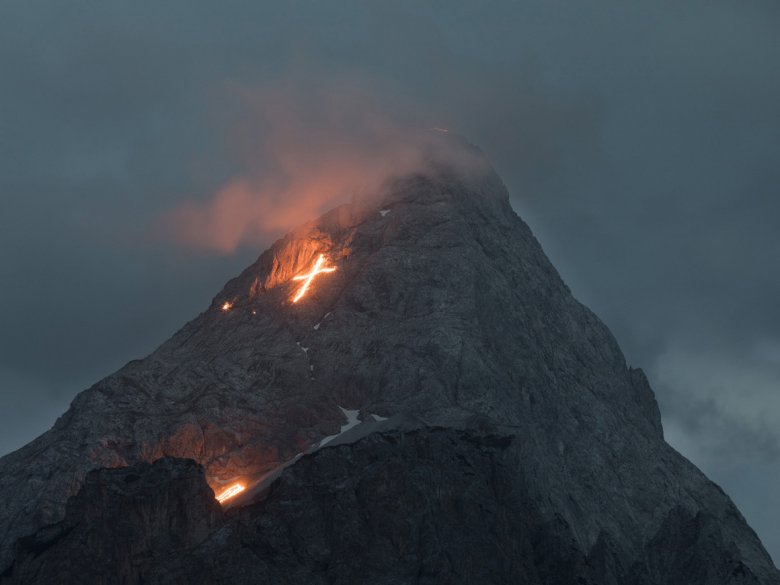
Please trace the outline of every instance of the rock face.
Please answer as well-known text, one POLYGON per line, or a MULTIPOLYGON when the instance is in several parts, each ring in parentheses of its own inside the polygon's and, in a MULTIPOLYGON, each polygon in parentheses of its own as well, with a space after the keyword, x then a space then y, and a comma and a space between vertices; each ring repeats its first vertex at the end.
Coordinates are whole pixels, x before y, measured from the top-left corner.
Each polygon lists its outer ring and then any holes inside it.
POLYGON ((530 585, 613 584, 654 585, 658 584, 761 583, 733 548, 707 546, 705 539, 724 545, 723 532, 714 517, 700 513, 692 517, 683 510, 673 510, 644 558, 632 559, 627 547, 603 531, 590 551, 579 547, 574 529, 563 516, 543 514, 543 504, 522 487, 536 479, 527 477, 522 466, 522 448, 510 429, 463 430, 427 428, 409 432, 373 434, 354 444, 324 449, 302 460, 281 477, 265 501, 242 507, 217 536, 149 575, 153 583, 186 584, 205 576, 205 582, 288 583, 486 584, 525 583, 530 585))
POLYGON ((143 583, 150 568, 199 544, 214 530, 222 516, 222 511, 205 481, 203 470, 195 461, 163 458, 153 464, 141 463, 125 468, 96 470, 88 473, 78 494, 67 502, 65 517, 61 522, 41 528, 34 534, 19 540, 16 547, 14 565, 0 577, 0 583, 88 583, 92 584, 143 583))
POLYGON ((203 542, 175 555, 156 557, 144 582, 185 582, 190 566, 213 577, 208 582, 346 583, 371 579, 383 583, 473 582, 586 583, 780 583, 780 576, 757 538, 722 491, 664 442, 657 404, 642 371, 630 368, 606 326, 572 297, 525 224, 513 213, 503 184, 478 153, 468 151, 469 165, 436 162, 425 172, 395 180, 384 193, 336 209, 279 240, 241 275, 227 283, 210 307, 146 359, 133 362, 79 395, 51 431, 0 461, 0 571, 16 560, 10 579, 31 562, 17 541, 67 517, 65 502, 78 492, 91 468, 127 466, 168 456, 196 459, 214 490, 238 479, 254 487, 203 542), (291 302, 301 283, 291 278, 309 270, 321 253, 337 271, 317 276, 306 298, 291 302), (362 423, 317 451, 318 444, 346 424, 345 409, 359 410, 362 423), (267 476, 285 467, 274 484, 267 476))
POLYGON ((0 579, 0 584, 100 584, 283 583, 304 585, 333 583, 434 584, 484 584, 525 583, 529 585, 675 584, 695 585, 709 583, 759 584, 763 582, 741 559, 738 550, 727 545, 720 523, 706 512, 693 515, 681 508, 672 510, 641 558, 633 558, 626 546, 604 531, 588 551, 579 546, 574 528, 561 514, 545 515, 544 506, 525 486, 536 481, 522 467, 522 450, 512 429, 476 429, 425 427, 414 430, 376 432, 354 442, 325 448, 306 456, 287 469, 265 494, 223 516, 194 461, 164 459, 152 464, 89 473, 79 494, 68 502, 65 520, 18 542, 15 565, 0 579))

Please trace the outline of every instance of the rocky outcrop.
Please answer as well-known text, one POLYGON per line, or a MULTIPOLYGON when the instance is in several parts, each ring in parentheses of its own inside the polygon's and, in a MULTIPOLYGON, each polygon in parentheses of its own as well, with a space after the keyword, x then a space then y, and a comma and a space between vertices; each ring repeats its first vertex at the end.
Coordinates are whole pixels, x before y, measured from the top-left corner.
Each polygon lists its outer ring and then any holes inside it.
POLYGON ((165 458, 152 464, 140 463, 126 468, 96 470, 88 473, 79 492, 68 501, 64 520, 57 523, 43 527, 31 535, 18 540, 15 547, 15 562, 0 577, 0 583, 79 584, 109 585, 144 583, 151 568, 194 547, 207 538, 222 519, 222 511, 205 481, 203 470, 195 461, 165 458))
POLYGON ((656 535, 640 550, 605 530, 591 547, 584 546, 566 517, 549 507, 537 491, 525 489, 536 481, 528 475, 522 446, 512 429, 484 428, 478 429, 419 428, 415 430, 378 432, 306 455, 291 466, 266 491, 223 516, 215 504, 211 492, 192 461, 170 460, 89 474, 79 494, 68 503, 65 520, 17 543, 17 563, 0 581, 4 585, 32 585, 98 583, 169 585, 199 583, 280 583, 308 585, 341 583, 452 584, 604 585, 608 584, 663 585, 757 584, 763 582, 724 539, 721 524, 713 515, 680 507, 670 510, 656 535))
POLYGON ((566 517, 548 506, 542 494, 525 488, 535 482, 524 462, 524 448, 510 429, 458 430, 426 427, 408 432, 375 433, 353 444, 324 449, 297 462, 273 485, 265 500, 242 507, 216 536, 153 573, 151 582, 170 584, 194 583, 199 576, 207 582, 315 584, 319 583, 456 584, 602 585, 611 584, 657 585, 662 584, 701 585, 717 583, 754 584, 762 582, 740 559, 740 552, 723 547, 723 532, 713 518, 705 520, 682 509, 671 510, 659 533, 642 550, 604 530, 593 545, 585 547, 566 517))
MULTIPOLYGON (((168 456, 192 458, 204 467, 207 482, 216 490, 234 480, 261 486, 268 476, 339 431, 346 421, 343 409, 360 410, 362 421, 398 417, 455 432, 499 428, 503 436, 512 436, 510 490, 542 526, 564 526, 535 534, 549 549, 572 550, 571 566, 602 563, 601 583, 626 582, 625 575, 652 575, 653 567, 678 566, 665 582, 743 583, 743 573, 759 583, 780 583, 780 577, 755 535, 722 492, 664 442, 659 412, 652 392, 641 370, 630 368, 608 329, 571 295, 523 221, 512 211, 504 185, 478 153, 469 153, 477 161, 467 167, 436 163, 427 172, 397 179, 384 192, 337 209, 283 237, 215 297, 210 307, 145 359, 133 362, 79 395, 51 431, 0 461, 0 572, 14 560, 13 542, 63 518, 68 497, 76 494, 91 468, 124 466, 168 456), (300 283, 289 278, 307 269, 321 253, 337 271, 318 278, 305 300, 290 302, 300 283), (693 571, 712 575, 709 581, 681 581, 693 571)), ((284 472, 291 473, 343 450, 329 447, 301 458, 284 472)))

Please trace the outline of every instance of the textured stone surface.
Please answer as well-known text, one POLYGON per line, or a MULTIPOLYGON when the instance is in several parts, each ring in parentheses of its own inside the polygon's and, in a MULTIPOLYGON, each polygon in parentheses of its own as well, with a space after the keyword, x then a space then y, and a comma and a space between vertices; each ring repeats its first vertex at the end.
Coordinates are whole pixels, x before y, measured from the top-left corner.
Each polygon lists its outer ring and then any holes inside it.
MULTIPOLYGON (((573 298, 525 224, 513 212, 500 179, 487 166, 467 173, 439 166, 427 174, 403 178, 368 202, 340 207, 278 241, 241 275, 227 283, 209 308, 147 358, 133 362, 79 395, 52 430, 0 461, 0 570, 11 562, 14 541, 64 517, 66 499, 77 492, 87 470, 154 460, 164 455, 193 458, 204 466, 208 482, 215 488, 240 478, 251 484, 340 429, 346 420, 340 407, 361 410, 362 417, 408 415, 426 425, 460 429, 498 426, 514 437, 517 490, 543 526, 564 525, 573 542, 555 541, 560 531, 540 532, 552 547, 570 547, 611 567, 612 582, 621 582, 638 558, 649 555, 642 566, 678 567, 677 571, 704 570, 705 559, 730 558, 760 583, 780 583, 779 575, 756 537, 726 496, 664 442, 657 404, 642 371, 628 367, 612 335, 592 313, 573 298), (338 271, 318 278, 309 296, 296 305, 289 301, 299 284, 288 279, 307 268, 323 252, 338 271), (689 562, 675 555, 680 542, 691 548, 689 562)), ((706 583, 751 582, 717 573, 706 583)), ((669 573, 657 583, 691 583, 669 573)))
POLYGON ((16 564, 0 580, 1 585, 23 584, 140 583, 163 585, 199 583, 284 583, 304 585, 334 583, 431 584, 435 583, 561 585, 573 584, 700 585, 714 583, 757 584, 763 581, 741 560, 739 550, 725 542, 721 524, 708 512, 691 513, 683 508, 671 508, 655 535, 639 549, 603 531, 591 546, 584 546, 566 517, 549 508, 543 495, 525 488, 536 480, 527 476, 523 448, 513 430, 483 426, 479 429, 420 428, 415 430, 378 432, 304 456, 285 470, 266 492, 222 515, 194 461, 162 459, 161 463, 90 473, 80 493, 68 503, 65 520, 20 541, 16 548, 16 564))
POLYGON ((222 517, 222 511, 205 481, 203 469, 191 460, 163 458, 153 464, 141 463, 128 468, 96 470, 88 473, 78 494, 68 501, 65 517, 61 522, 41 528, 34 534, 19 540, 15 548, 15 564, 0 577, 0 583, 80 584, 109 585, 120 583, 142 583, 151 568, 199 544, 216 528, 222 517))

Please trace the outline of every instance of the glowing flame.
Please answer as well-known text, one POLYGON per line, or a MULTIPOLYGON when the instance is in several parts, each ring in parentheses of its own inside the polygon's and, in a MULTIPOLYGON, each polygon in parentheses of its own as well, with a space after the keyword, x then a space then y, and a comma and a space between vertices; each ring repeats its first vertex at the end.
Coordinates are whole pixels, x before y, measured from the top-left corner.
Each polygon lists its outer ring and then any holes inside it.
POLYGON ((316 261, 310 272, 303 275, 295 276, 292 280, 303 280, 304 283, 293 298, 291 302, 297 303, 307 292, 312 281, 317 274, 334 272, 337 268, 333 267, 322 267, 325 262, 325 257, 321 254, 316 261))
POLYGON ((232 485, 220 493, 216 498, 219 503, 223 503, 227 500, 232 498, 245 490, 245 486, 241 483, 237 483, 232 485))
POLYGON ((226 302, 225 301, 221 307, 222 312, 226 312, 232 309, 234 303, 227 301, 226 302))

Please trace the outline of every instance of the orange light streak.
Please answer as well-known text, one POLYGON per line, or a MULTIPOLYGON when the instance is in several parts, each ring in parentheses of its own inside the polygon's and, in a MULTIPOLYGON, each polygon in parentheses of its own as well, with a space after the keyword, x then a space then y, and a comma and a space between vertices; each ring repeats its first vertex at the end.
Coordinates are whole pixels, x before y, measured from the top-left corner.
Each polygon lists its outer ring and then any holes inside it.
POLYGON ((334 267, 325 267, 321 266, 325 263, 325 257, 322 253, 316 261, 310 272, 306 274, 293 277, 293 280, 303 280, 304 283, 292 300, 293 303, 296 303, 305 295, 309 288, 314 277, 322 273, 328 273, 333 272, 337 269, 334 267))
POLYGON ((245 486, 241 483, 237 483, 232 485, 220 493, 216 498, 219 503, 223 503, 227 500, 232 498, 245 490, 245 486))

